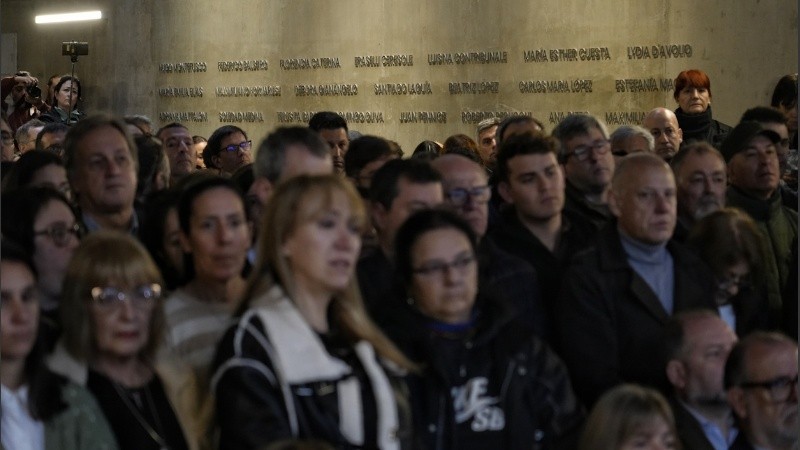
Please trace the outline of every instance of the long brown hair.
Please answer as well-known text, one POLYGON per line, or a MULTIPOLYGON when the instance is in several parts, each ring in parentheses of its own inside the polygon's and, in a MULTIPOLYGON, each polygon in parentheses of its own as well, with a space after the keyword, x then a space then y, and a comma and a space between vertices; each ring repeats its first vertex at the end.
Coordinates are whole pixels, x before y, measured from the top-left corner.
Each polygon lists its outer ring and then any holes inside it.
MULTIPOLYGON (((265 292, 272 286, 279 285, 285 290, 289 298, 293 298, 295 290, 295 280, 286 258, 281 251, 281 247, 289 236, 300 226, 316 217, 331 205, 337 195, 344 196, 356 221, 363 230, 367 225, 367 215, 359 194, 349 182, 336 175, 303 175, 291 179, 279 185, 268 203, 260 228, 258 258, 250 275, 243 299, 237 310, 237 315, 243 314, 249 307, 251 301, 265 292)), ((369 342, 380 356, 405 369, 411 369, 415 367, 377 327, 367 315, 355 277, 352 277, 345 288, 332 299, 334 318, 339 326, 353 341, 362 340, 369 342)))

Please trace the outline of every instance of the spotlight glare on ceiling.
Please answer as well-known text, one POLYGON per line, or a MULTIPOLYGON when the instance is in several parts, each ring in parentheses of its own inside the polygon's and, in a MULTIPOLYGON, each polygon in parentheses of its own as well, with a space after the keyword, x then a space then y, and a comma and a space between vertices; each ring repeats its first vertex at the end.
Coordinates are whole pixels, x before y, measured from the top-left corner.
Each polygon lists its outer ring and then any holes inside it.
POLYGON ((52 23, 57 23, 92 20, 97 20, 102 18, 102 13, 99 11, 90 11, 71 13, 40 15, 35 16, 35 23, 39 24, 52 23))

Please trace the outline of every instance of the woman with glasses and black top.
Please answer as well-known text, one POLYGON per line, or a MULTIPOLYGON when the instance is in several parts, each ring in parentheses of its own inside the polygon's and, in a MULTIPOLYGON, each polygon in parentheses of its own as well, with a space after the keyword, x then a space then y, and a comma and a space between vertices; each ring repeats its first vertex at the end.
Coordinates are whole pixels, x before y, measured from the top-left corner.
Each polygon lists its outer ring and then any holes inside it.
POLYGON ((207 169, 217 170, 220 175, 227 177, 231 176, 239 168, 252 162, 252 141, 248 139, 246 132, 240 128, 232 125, 226 125, 215 130, 209 138, 202 154, 204 163, 207 169))
POLYGON ((59 192, 49 187, 34 187, 4 191, 0 203, 0 215, 2 235, 20 245, 31 256, 34 266, 38 273, 38 286, 44 344, 47 349, 51 349, 57 339, 60 329, 57 311, 61 296, 62 281, 69 261, 79 242, 81 231, 75 214, 68 200, 59 192))
POLYGON ((199 432, 196 426, 197 396, 192 372, 154 361, 163 328, 163 311, 161 303, 162 280, 157 268, 147 252, 136 240, 128 235, 114 232, 98 231, 88 236, 77 249, 66 273, 60 312, 64 328, 61 340, 49 362, 53 370, 88 388, 95 396, 109 423, 121 449, 185 450, 197 448, 199 432))
POLYGON ((554 353, 517 319, 508 305, 479 293, 476 237, 469 224, 449 211, 423 210, 408 218, 398 231, 395 242, 395 267, 406 288, 408 298, 406 311, 397 313, 395 323, 385 327, 388 334, 409 357, 422 365, 424 372, 407 377, 416 433, 429 449, 546 449, 573 448, 584 414, 572 390, 566 368, 554 353))

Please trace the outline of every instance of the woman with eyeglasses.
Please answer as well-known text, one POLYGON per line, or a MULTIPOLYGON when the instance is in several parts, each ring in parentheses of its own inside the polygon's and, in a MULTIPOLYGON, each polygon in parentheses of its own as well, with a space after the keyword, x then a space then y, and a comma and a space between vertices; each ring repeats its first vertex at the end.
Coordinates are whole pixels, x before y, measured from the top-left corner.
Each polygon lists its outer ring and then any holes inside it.
POLYGON ((674 100, 679 104, 675 112, 682 135, 683 143, 689 143, 695 141, 706 141, 718 149, 732 128, 725 124, 713 118, 711 104, 712 95, 710 85, 710 79, 705 72, 695 69, 680 71, 674 82, 674 100))
POLYGON ((246 132, 240 128, 233 125, 226 125, 216 129, 208 139, 207 144, 203 151, 203 158, 206 168, 211 169, 216 169, 220 175, 228 177, 232 175, 237 169, 248 164, 252 161, 252 152, 251 154, 252 141, 248 139, 246 132))
POLYGON ((89 392, 47 369, 44 363, 45 350, 39 325, 39 305, 36 286, 36 271, 28 254, 19 246, 3 238, 0 251, 0 321, 2 356, 0 363, 0 397, 3 406, 0 415, 0 449, 80 449, 87 450, 116 449, 117 445, 109 427, 95 400, 89 392))
POLYGON ((63 277, 70 259, 79 242, 81 231, 77 218, 68 200, 59 192, 49 187, 32 187, 3 192, 0 202, 0 230, 3 236, 17 242, 31 256, 38 275, 38 286, 45 344, 47 348, 52 348, 60 331, 57 309, 60 302, 63 277))
POLYGON ((169 449, 173 450, 197 448, 198 431, 195 425, 197 394, 192 373, 154 360, 163 329, 164 314, 161 303, 162 280, 157 268, 144 247, 128 234, 98 230, 85 238, 74 254, 65 276, 60 313, 64 327, 62 338, 49 362, 52 369, 85 386, 94 394, 114 433, 121 449, 169 449))
POLYGON ((322 440, 340 449, 411 449, 410 422, 401 383, 395 374, 398 368, 411 368, 411 364, 378 330, 367 317, 354 277, 354 271, 361 244, 361 235, 367 220, 362 201, 351 183, 336 175, 294 177, 277 187, 266 209, 259 241, 259 256, 237 315, 237 323, 228 331, 218 347, 212 384, 220 433, 220 449, 257 449, 288 438, 322 440))
POLYGON ((408 308, 397 312, 395 322, 387 328, 387 333, 411 359, 422 364, 424 372, 407 377, 416 431, 429 449, 479 449, 566 448, 575 443, 577 430, 583 420, 583 412, 573 393, 566 369, 557 356, 536 337, 528 327, 518 322, 512 308, 498 300, 486 298, 479 292, 475 234, 467 222, 449 211, 425 210, 412 215, 399 229, 395 242, 395 268, 407 288, 408 308))
POLYGON ((774 329, 780 322, 781 305, 770 305, 767 299, 766 286, 766 264, 768 256, 765 245, 768 245, 752 218, 741 210, 734 208, 725 208, 708 215, 695 224, 688 237, 687 244, 710 266, 716 277, 717 287, 715 298, 720 315, 740 338, 757 329, 774 329))

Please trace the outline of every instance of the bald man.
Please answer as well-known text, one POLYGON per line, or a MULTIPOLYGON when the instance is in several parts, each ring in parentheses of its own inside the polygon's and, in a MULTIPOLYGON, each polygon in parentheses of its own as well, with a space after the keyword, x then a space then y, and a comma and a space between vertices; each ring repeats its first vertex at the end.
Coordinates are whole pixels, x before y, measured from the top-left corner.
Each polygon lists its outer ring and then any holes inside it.
POLYGON ((659 107, 652 110, 648 113, 643 121, 643 128, 649 131, 655 140, 655 151, 658 156, 669 162, 678 151, 683 140, 683 133, 678 124, 677 118, 674 112, 666 108, 659 107))
POLYGON ((576 391, 587 406, 592 405, 603 392, 622 382, 638 383, 664 390, 668 384, 658 353, 652 350, 660 345, 665 324, 674 312, 700 307, 714 308, 713 295, 715 288, 712 274, 702 261, 676 243, 670 241, 676 221, 676 188, 672 171, 662 159, 652 153, 637 153, 624 158, 616 169, 609 197, 609 205, 615 219, 600 230, 595 246, 577 256, 565 275, 556 315, 556 323, 561 345, 561 354, 570 369, 576 391))

